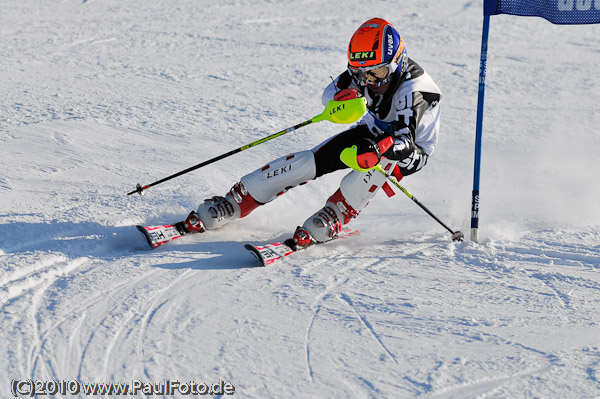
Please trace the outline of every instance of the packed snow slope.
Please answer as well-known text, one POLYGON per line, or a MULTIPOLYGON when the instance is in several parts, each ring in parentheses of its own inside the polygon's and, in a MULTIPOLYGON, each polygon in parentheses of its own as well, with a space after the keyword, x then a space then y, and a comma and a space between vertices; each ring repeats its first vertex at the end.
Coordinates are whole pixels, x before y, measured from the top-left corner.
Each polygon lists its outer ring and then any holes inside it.
POLYGON ((224 194, 241 176, 284 154, 311 148, 347 126, 320 122, 148 190, 144 197, 126 195, 137 183, 146 184, 320 114, 322 89, 345 68, 347 42, 361 22, 376 15, 388 19, 400 30, 410 55, 432 75, 444 93, 440 142, 424 171, 403 180, 407 189, 451 227, 468 233, 483 0, 329 1, 318 0, 218 1, 21 0, 3 3, 0 24, 0 397, 8 398, 13 379, 156 383, 165 379, 213 383, 221 379, 234 385, 236 398, 600 398, 600 157, 600 74, 600 26, 555 26, 539 18, 493 17, 490 30, 481 191, 481 242, 452 243, 447 232, 401 193, 389 199, 381 192, 351 225, 363 232, 358 238, 316 247, 265 269, 242 246, 286 237, 334 192, 345 172, 336 173, 292 190, 248 217, 214 233, 187 237, 151 252, 133 225, 179 221, 207 197, 224 194))

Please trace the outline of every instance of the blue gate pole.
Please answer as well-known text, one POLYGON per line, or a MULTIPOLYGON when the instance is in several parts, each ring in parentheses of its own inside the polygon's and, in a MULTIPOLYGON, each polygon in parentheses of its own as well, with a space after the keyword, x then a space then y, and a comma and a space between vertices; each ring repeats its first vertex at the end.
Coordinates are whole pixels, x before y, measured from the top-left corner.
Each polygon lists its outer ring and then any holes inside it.
POLYGON ((475 242, 479 242, 479 200, 480 178, 481 158, 483 119, 484 103, 485 83, 487 63, 487 57, 490 15, 484 15, 482 35, 480 67, 479 77, 478 98, 476 129, 475 155, 474 168, 474 175, 472 196, 471 219, 471 240, 475 242))

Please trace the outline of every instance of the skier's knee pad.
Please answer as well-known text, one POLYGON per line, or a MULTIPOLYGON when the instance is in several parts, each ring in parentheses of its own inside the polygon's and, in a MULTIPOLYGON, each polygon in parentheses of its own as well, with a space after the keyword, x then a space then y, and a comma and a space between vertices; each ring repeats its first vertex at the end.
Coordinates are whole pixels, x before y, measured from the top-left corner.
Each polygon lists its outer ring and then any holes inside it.
POLYGON ((241 178, 241 182, 256 201, 263 204, 271 201, 281 194, 291 188, 315 178, 316 174, 316 168, 313 151, 308 150, 282 157, 247 175, 241 178))

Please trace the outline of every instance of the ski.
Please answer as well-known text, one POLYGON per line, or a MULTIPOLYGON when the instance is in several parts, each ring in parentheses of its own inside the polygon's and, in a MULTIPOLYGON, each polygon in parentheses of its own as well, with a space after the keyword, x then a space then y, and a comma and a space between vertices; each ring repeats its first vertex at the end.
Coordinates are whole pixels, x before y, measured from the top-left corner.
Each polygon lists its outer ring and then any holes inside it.
POLYGON ((155 249, 164 244, 179 238, 183 235, 181 230, 177 228, 177 224, 175 225, 165 225, 147 226, 137 225, 136 228, 142 233, 151 249, 155 249))
MULTIPOLYGON (((298 251, 295 251, 288 245, 284 242, 277 242, 261 245, 246 244, 244 247, 249 251, 261 262, 262 266, 267 266, 292 254, 298 251)), ((359 230, 355 230, 348 228, 344 228, 334 240, 348 238, 356 236, 360 234, 359 230)))
POLYGON ((283 258, 295 252, 294 250, 284 243, 277 242, 260 246, 259 245, 255 246, 250 244, 243 245, 248 250, 261 262, 263 266, 267 266, 278 260, 283 258))

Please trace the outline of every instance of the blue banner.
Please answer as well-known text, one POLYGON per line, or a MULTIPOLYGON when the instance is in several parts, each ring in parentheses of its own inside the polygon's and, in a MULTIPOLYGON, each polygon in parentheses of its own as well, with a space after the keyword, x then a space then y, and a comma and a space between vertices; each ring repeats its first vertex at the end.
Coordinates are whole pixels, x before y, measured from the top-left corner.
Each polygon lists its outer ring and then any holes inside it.
POLYGON ((591 24, 600 23, 600 0, 484 0, 484 16, 506 14, 522 16, 536 16, 541 17, 555 24, 591 24))

